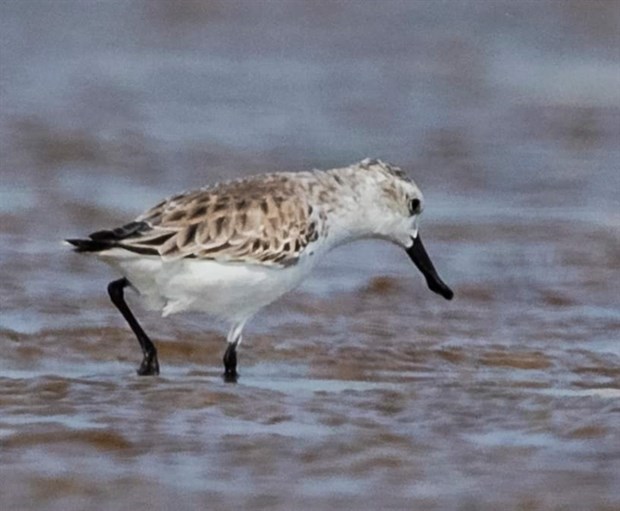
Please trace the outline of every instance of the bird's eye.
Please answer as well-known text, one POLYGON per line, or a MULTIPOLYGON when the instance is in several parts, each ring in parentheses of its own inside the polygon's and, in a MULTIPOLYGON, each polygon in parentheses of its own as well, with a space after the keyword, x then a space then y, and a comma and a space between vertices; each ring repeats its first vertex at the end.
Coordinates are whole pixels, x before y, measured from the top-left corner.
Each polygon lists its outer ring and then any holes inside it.
POLYGON ((411 215, 413 215, 417 213, 419 213, 420 207, 421 204, 419 199, 415 198, 409 201, 409 211, 411 215))

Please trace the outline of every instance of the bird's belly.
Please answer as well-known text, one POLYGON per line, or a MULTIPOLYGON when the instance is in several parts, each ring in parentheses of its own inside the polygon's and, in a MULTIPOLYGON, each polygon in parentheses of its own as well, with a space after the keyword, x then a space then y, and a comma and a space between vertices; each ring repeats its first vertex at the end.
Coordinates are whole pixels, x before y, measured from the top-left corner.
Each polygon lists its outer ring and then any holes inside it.
POLYGON ((230 321, 244 320, 298 285, 309 272, 312 266, 301 260, 297 265, 284 268, 247 264, 185 259, 176 261, 163 261, 158 258, 141 258, 110 261, 124 274, 139 293, 148 308, 161 310, 164 316, 183 311, 200 311, 230 321))

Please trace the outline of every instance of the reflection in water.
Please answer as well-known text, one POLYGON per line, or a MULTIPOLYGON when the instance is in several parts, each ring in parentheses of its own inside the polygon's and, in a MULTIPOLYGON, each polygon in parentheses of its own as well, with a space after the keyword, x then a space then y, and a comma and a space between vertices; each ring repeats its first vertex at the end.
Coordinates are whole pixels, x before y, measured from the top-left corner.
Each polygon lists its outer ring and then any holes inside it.
POLYGON ((434 2, 340 3, 148 0, 141 2, 72 3, 4 2, 0 7, 0 229, 0 447, 0 496, 6 509, 248 508, 253 509, 617 509, 620 505, 620 433, 617 401, 620 394, 619 217, 617 208, 620 101, 616 64, 618 5, 613 2, 511 2, 434 2), (104 293, 110 270, 67 251, 60 239, 124 221, 171 193, 256 172, 336 166, 374 155, 408 168, 426 194, 427 206, 422 229, 430 253, 457 296, 450 304, 431 294, 400 249, 374 242, 339 248, 301 289, 270 307, 249 326, 241 351, 242 373, 238 385, 225 385, 220 376, 224 333, 205 317, 188 315, 166 320, 136 308, 160 348, 161 378, 137 378, 138 346, 104 293))

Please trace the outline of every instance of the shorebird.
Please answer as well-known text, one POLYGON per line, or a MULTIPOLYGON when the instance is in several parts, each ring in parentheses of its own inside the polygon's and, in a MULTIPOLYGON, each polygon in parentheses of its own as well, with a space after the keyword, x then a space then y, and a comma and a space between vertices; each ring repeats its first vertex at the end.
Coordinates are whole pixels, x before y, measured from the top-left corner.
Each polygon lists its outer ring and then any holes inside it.
POLYGON ((159 203, 122 227, 94 232, 85 239, 67 239, 76 252, 94 254, 117 270, 122 277, 109 283, 108 290, 111 299, 135 334, 144 356, 137 371, 138 375, 157 375, 160 371, 156 348, 129 308, 124 298, 124 290, 128 287, 138 292, 147 308, 160 310, 164 316, 183 311, 200 311, 225 320, 230 326, 223 360, 226 380, 237 381, 237 349, 241 341, 243 326, 255 313, 297 286, 310 272, 317 262, 334 247, 365 238, 380 238, 402 247, 423 275, 429 288, 449 301, 454 293, 439 277, 423 245, 418 229, 419 219, 424 207, 424 199, 418 187, 400 168, 377 159, 366 159, 350 166, 323 171, 270 173, 221 183, 173 196, 159 203))

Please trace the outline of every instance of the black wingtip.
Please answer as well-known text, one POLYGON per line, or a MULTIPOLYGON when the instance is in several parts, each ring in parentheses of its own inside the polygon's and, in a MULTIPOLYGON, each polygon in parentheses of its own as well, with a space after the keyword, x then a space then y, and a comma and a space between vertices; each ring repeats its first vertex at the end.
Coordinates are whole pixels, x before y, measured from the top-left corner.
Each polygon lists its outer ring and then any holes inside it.
MULTIPOLYGON (((90 234, 88 239, 66 239, 65 241, 75 247, 74 252, 98 252, 110 249, 116 246, 122 246, 118 243, 125 239, 141 233, 150 229, 149 224, 141 221, 134 221, 115 229, 98 231, 90 234)), ((131 251, 135 251, 139 253, 141 249, 132 249, 128 247, 124 247, 131 251)), ((149 253, 154 251, 150 249, 149 253)))
POLYGON ((102 230, 89 234, 89 238, 95 241, 106 241, 110 242, 115 241, 120 241, 149 230, 150 228, 148 223, 141 221, 134 221, 117 228, 110 230, 102 230))
POLYGON ((110 244, 108 243, 86 239, 66 239, 65 241, 75 247, 74 251, 79 253, 88 252, 98 252, 110 248, 110 244))

